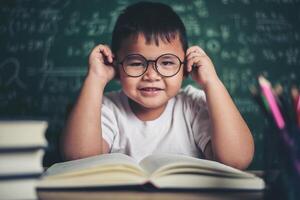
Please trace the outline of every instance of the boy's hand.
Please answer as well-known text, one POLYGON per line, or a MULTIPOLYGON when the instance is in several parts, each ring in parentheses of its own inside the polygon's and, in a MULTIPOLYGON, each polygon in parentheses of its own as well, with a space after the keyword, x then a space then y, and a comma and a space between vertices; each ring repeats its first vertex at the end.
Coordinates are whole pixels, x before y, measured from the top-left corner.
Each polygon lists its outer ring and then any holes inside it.
POLYGON ((186 54, 187 62, 187 71, 191 73, 192 79, 202 86, 205 89, 208 84, 219 80, 213 64, 212 62, 203 49, 198 46, 193 46, 189 48, 188 49, 186 54))
POLYGON ((100 44, 93 49, 89 56, 89 65, 88 74, 90 75, 94 75, 106 84, 111 80, 112 80, 115 75, 115 70, 113 66, 113 60, 114 56, 108 46, 100 44))

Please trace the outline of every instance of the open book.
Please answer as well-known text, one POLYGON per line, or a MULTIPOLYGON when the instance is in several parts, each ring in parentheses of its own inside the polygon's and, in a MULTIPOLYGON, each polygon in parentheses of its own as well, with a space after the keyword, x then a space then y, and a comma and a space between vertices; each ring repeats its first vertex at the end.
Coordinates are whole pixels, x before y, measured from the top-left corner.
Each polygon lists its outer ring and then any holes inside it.
POLYGON ((37 186, 39 189, 76 188, 105 187, 143 185, 149 184, 157 188, 168 189, 230 189, 253 190, 259 190, 264 189, 265 185, 262 179, 252 174, 241 171, 217 162, 189 157, 181 155, 165 154, 150 155, 142 160, 138 163, 132 158, 123 154, 116 153, 112 154, 106 154, 77 160, 54 164, 45 173, 42 179, 37 186))

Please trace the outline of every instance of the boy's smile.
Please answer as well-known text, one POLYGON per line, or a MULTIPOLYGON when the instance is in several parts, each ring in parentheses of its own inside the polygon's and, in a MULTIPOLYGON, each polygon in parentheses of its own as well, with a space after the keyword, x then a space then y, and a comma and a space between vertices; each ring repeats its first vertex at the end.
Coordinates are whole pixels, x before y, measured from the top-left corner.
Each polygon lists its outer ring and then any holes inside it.
POLYGON ((142 86, 138 88, 138 91, 139 89, 142 95, 151 97, 152 96, 158 95, 159 92, 163 90, 163 88, 152 86, 142 86))
MULTIPOLYGON (((167 104, 169 99, 173 98, 178 92, 180 90, 183 79, 183 68, 186 67, 182 64, 179 72, 175 75, 171 77, 162 77, 157 71, 155 67, 155 62, 150 62, 146 72, 142 76, 136 77, 129 77, 122 69, 122 67, 119 68, 121 85, 124 92, 128 97, 130 101, 130 105, 132 110, 138 118, 144 121, 154 120, 162 114, 167 104)), ((185 54, 178 36, 169 42, 166 42, 160 39, 159 41, 159 45, 156 45, 155 42, 147 43, 143 34, 140 34, 136 37, 130 37, 122 43, 121 47, 116 56, 121 59, 125 58, 128 54, 139 54, 150 60, 154 60, 164 54, 174 54, 182 61, 184 60, 185 54)))

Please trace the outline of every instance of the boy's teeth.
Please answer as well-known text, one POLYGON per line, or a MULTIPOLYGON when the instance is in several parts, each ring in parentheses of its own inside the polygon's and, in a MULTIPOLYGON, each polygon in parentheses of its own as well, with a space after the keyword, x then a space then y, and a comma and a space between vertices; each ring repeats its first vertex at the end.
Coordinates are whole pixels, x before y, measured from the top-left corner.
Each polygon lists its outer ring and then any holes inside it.
POLYGON ((143 90, 150 91, 155 91, 159 89, 157 88, 143 88, 143 90))

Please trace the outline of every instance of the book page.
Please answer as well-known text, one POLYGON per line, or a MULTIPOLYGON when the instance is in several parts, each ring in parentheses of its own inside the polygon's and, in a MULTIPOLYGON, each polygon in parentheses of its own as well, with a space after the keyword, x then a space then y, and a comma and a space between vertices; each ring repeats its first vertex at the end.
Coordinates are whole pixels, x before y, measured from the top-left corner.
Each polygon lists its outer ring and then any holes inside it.
POLYGON ((249 191, 258 190, 262 190, 265 188, 265 184, 263 180, 257 177, 253 178, 237 178, 218 176, 210 176, 208 175, 198 176, 194 174, 171 174, 173 175, 159 177, 152 179, 151 182, 153 184, 158 188, 187 189, 212 189, 235 190, 251 190, 249 191))
POLYGON ((198 173, 216 175, 222 176, 241 177, 246 177, 251 178, 255 176, 253 175, 225 165, 214 161, 207 160, 190 157, 184 155, 164 154, 154 154, 156 155, 151 155, 145 158, 140 162, 140 166, 147 171, 148 175, 155 176, 161 176, 166 174, 179 173, 198 173))
POLYGON ((25 148, 42 147, 46 147, 47 145, 47 141, 45 137, 45 132, 49 124, 45 121, 23 120, 0 120, 0 150, 3 149, 12 149, 25 148))
POLYGON ((71 174, 90 173, 93 171, 100 171, 98 170, 106 171, 121 170, 123 171, 127 169, 128 171, 132 171, 141 172, 143 171, 138 164, 134 159, 126 155, 118 153, 112 153, 108 154, 104 154, 77 160, 69 161, 55 164, 48 168, 45 174, 45 176, 53 176, 71 174))

